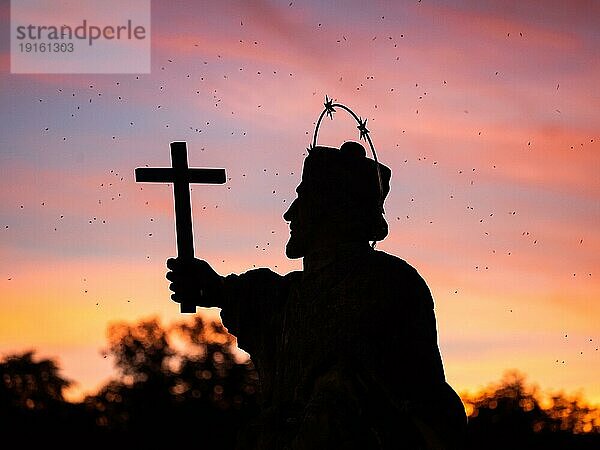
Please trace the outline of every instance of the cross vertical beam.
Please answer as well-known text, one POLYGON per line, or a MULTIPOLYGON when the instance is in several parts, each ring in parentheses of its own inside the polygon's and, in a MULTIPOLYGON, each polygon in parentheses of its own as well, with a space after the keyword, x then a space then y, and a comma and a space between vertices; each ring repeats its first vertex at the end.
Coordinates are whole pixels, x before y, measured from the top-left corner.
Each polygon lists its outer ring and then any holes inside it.
POLYGON ((177 248, 178 258, 189 259, 194 258, 194 246, 190 195, 188 169, 187 147, 185 142, 173 142, 170 144, 171 150, 171 157, 173 172, 174 204, 177 248))

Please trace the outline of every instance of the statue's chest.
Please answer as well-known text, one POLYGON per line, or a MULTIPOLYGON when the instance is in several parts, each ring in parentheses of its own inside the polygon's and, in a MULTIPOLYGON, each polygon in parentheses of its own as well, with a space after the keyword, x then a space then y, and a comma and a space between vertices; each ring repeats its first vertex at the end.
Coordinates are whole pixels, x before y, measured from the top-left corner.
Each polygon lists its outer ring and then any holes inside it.
POLYGON ((293 398, 300 398, 306 394, 305 389, 312 385, 311 379, 335 361, 336 357, 352 353, 365 335, 365 328, 369 321, 369 290, 352 280, 343 283, 339 283, 331 289, 299 289, 291 293, 284 310, 283 325, 278 346, 276 378, 275 384, 280 385, 280 395, 285 396, 282 392, 294 393, 293 398))
POLYGON ((353 341, 359 332, 368 313, 369 291, 358 283, 347 282, 339 284, 333 288, 320 290, 316 287, 300 291, 290 297, 285 313, 283 336, 284 349, 287 354, 302 358, 308 358, 315 352, 329 352, 334 351, 340 347, 353 341))

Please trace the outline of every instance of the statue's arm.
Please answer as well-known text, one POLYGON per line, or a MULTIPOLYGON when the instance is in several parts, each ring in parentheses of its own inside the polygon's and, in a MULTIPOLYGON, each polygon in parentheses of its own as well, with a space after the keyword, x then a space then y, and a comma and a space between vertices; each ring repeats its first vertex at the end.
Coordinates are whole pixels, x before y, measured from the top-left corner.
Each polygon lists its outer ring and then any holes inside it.
POLYGON ((249 334, 255 334, 254 330, 260 331, 261 335, 268 335, 274 328, 275 324, 280 318, 281 309, 287 297, 291 283, 289 275, 280 275, 267 268, 260 268, 251 270, 239 275, 233 274, 223 277, 222 286, 222 293, 218 307, 221 308, 221 315, 224 324, 230 332, 237 336, 242 341, 246 341, 249 334))
POLYGON ((286 283, 286 277, 278 274, 267 268, 254 269, 239 275, 235 274, 224 276, 219 274, 204 260, 195 259, 182 260, 178 258, 172 258, 167 261, 167 267, 171 270, 165 275, 170 282, 169 289, 174 293, 170 296, 175 302, 192 301, 198 306, 205 307, 218 307, 222 309, 236 308, 253 299, 271 298, 278 295, 286 283))

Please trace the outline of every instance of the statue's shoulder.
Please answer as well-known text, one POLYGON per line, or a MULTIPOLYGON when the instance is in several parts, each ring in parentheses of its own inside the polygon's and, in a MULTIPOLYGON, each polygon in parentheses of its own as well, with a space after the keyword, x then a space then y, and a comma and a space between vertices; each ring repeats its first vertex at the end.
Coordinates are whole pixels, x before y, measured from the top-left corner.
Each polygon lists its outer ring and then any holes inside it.
POLYGON ((394 255, 378 250, 374 250, 371 255, 370 266, 376 271, 379 281, 394 286, 401 286, 405 289, 415 293, 430 295, 430 291, 424 278, 415 267, 403 259, 394 255))
POLYGON ((384 269, 391 272, 395 277, 399 274, 412 277, 416 276, 420 277, 420 276, 416 268, 400 257, 378 250, 373 250, 371 253, 371 259, 370 263, 375 265, 377 268, 384 269))
POLYGON ((292 283, 296 283, 301 281, 303 273, 303 271, 299 270, 295 271, 293 271, 288 273, 283 277, 286 282, 292 283))

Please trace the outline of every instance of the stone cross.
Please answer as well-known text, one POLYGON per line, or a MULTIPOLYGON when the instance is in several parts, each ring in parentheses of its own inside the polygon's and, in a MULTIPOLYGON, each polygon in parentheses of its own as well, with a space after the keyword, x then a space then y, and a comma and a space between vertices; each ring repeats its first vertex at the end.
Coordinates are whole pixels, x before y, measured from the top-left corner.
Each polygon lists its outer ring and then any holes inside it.
MULTIPOLYGON (((172 167, 160 168, 135 168, 135 182, 146 182, 173 183, 177 252, 177 258, 194 259, 194 246, 189 183, 222 184, 226 182, 226 176, 225 169, 207 168, 189 168, 188 163, 186 142, 172 142, 170 146, 172 167)), ((180 302, 180 309, 182 313, 194 313, 196 309, 195 301, 191 300, 180 302)))

